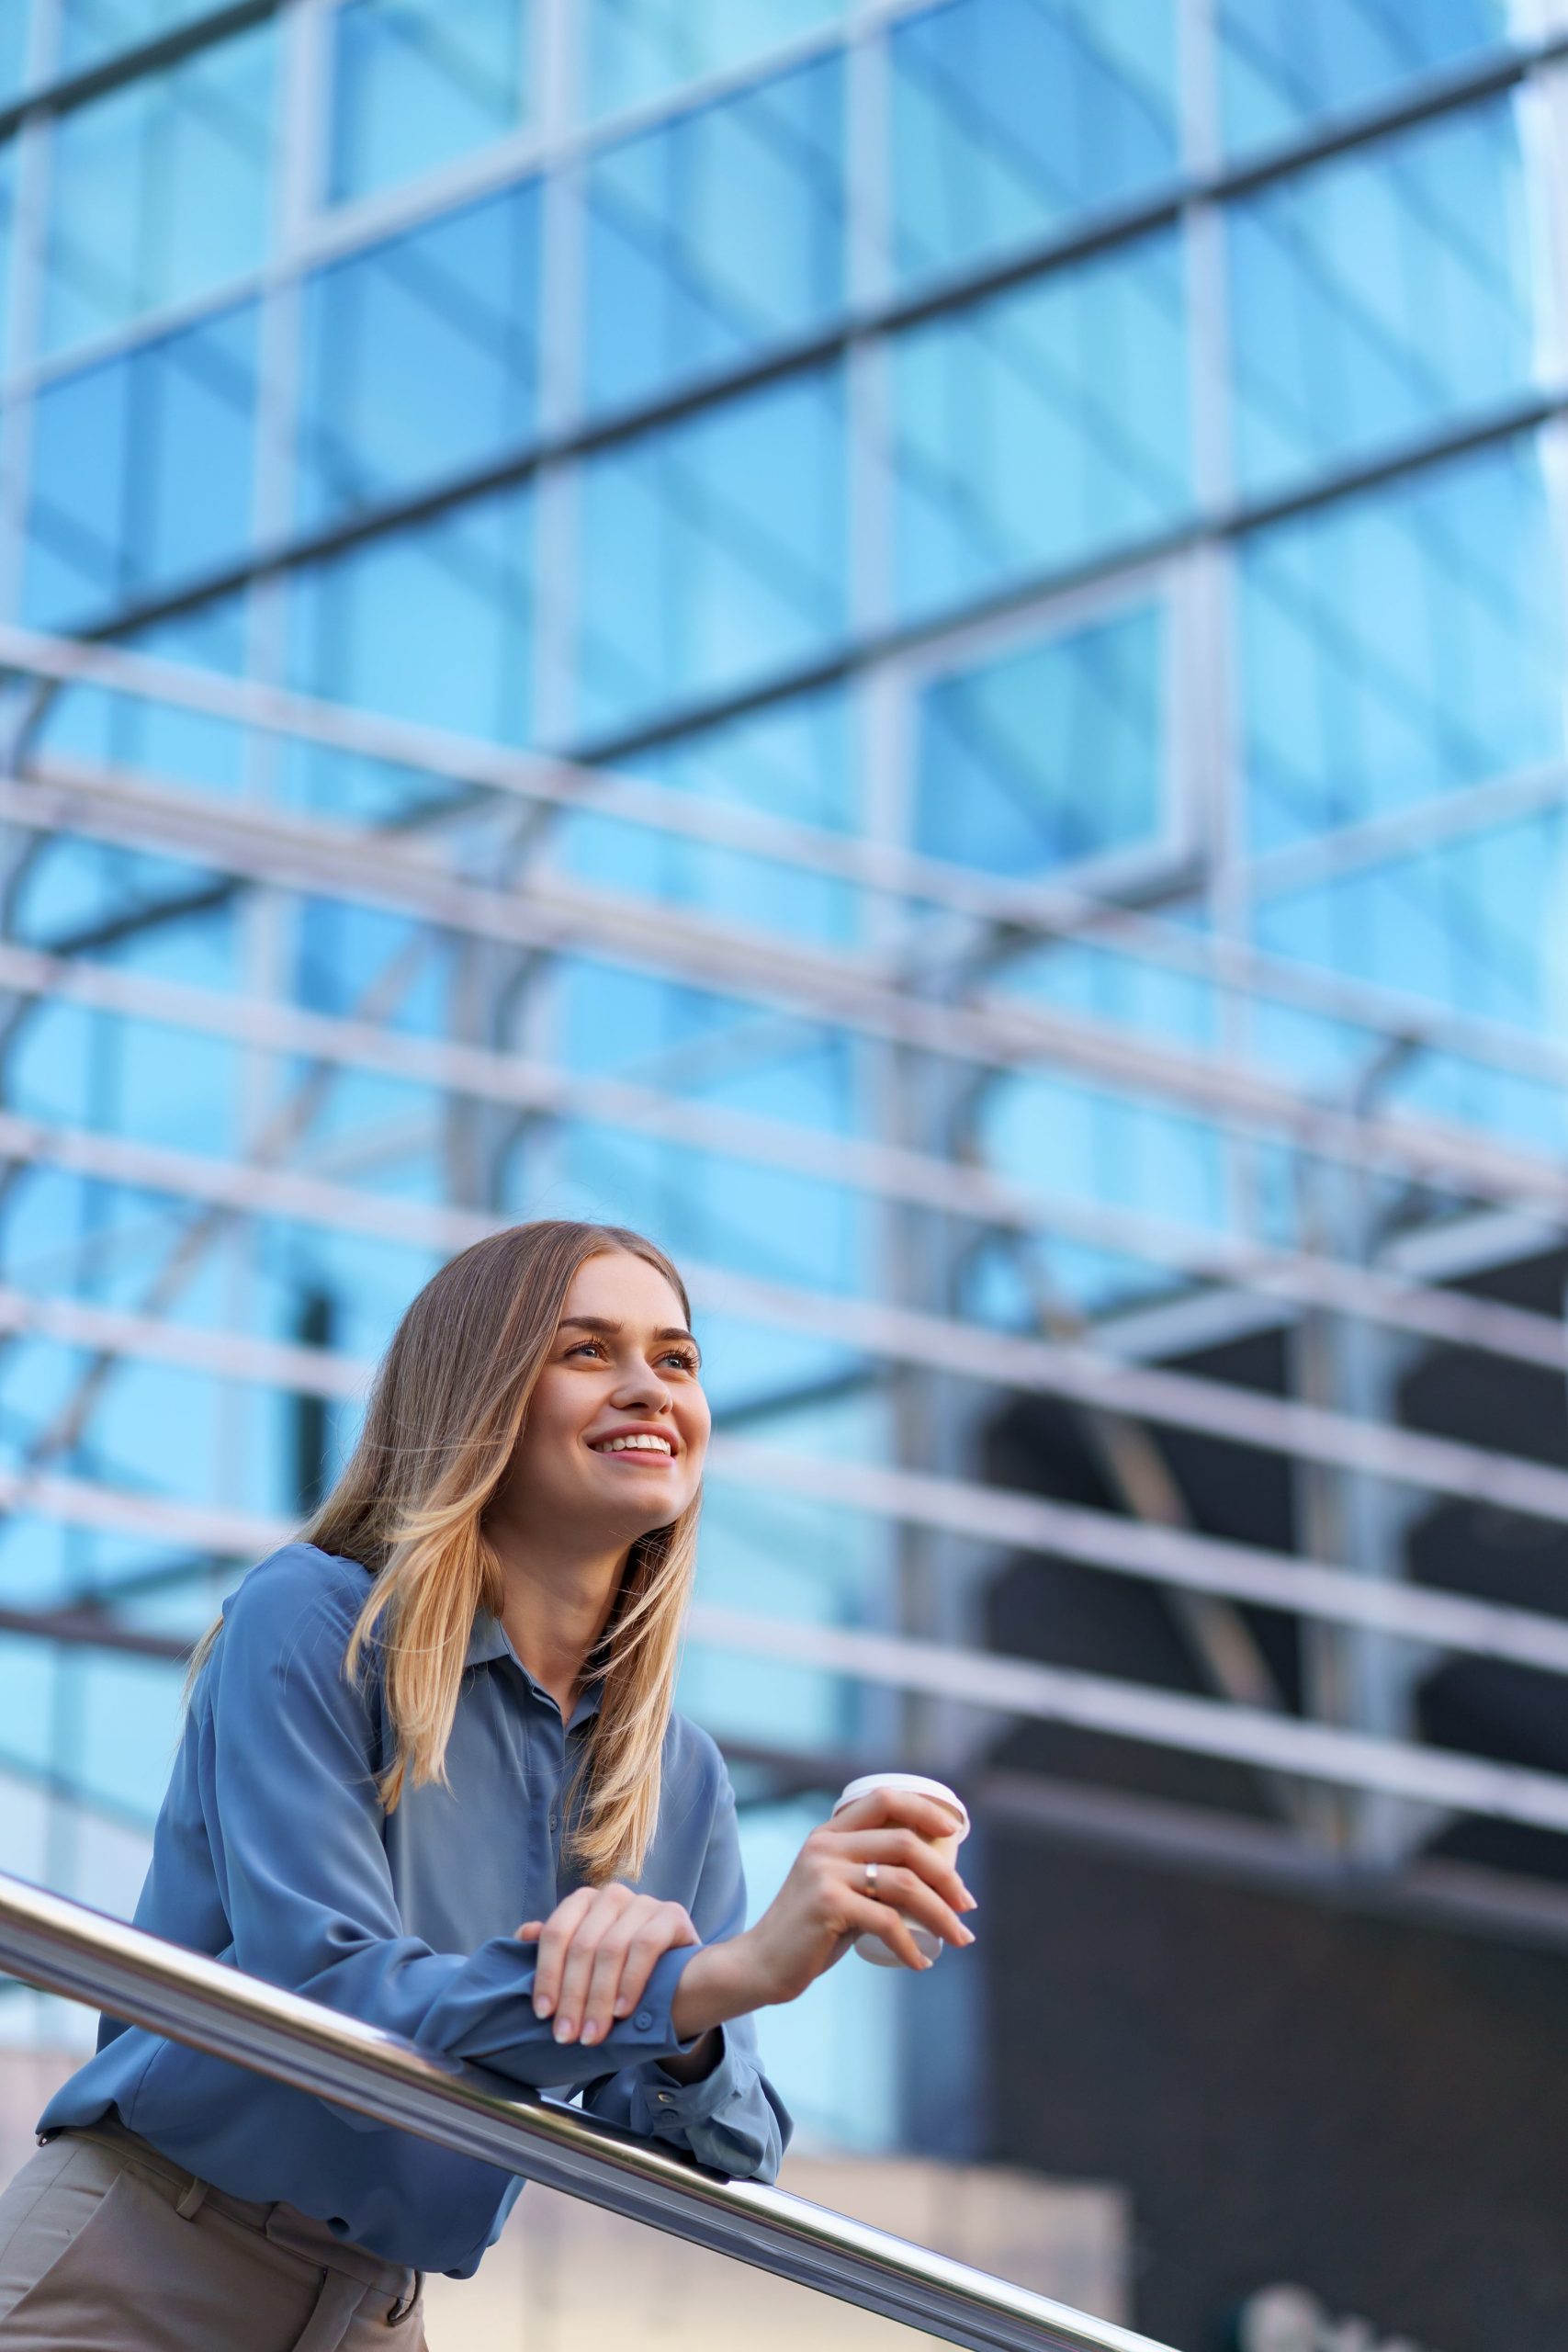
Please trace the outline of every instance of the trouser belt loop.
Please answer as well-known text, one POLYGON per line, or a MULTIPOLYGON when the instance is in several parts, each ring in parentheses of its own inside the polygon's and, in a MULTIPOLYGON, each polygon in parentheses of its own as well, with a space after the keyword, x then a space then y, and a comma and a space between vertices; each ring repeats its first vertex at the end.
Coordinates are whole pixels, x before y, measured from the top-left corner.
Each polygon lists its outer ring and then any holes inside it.
POLYGON ((208 2194, 209 2184, 198 2177, 193 2176, 189 2184, 177 2201, 175 2211, 183 2219, 191 2220, 195 2218, 208 2194))

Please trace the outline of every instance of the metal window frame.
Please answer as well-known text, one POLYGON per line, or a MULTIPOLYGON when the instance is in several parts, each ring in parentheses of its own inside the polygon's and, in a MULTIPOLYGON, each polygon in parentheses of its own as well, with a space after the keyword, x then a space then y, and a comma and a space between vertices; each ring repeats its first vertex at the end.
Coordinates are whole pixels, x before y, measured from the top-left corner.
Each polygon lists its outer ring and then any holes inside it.
POLYGON ((388 908, 464 935, 590 957, 662 980, 677 979, 755 1005, 989 1069, 1005 1068, 1019 1075, 1039 1063, 1257 1133, 1283 1136, 1314 1155, 1568 1219, 1568 1180, 1553 1159, 1433 1121, 1322 1103, 1250 1066, 991 992, 953 1006, 913 997, 866 956, 806 946, 557 879, 528 894, 476 885, 430 860, 427 848, 348 828, 204 802, 197 795, 127 785, 117 774, 56 760, 32 783, 0 782, 0 817, 26 831, 72 832, 167 852, 229 876, 388 908))

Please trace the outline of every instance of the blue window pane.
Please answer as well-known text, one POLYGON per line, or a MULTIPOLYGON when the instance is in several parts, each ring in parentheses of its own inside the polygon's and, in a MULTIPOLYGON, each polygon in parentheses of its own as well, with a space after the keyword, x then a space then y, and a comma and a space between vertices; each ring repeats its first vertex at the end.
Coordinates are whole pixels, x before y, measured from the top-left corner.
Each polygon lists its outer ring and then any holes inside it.
POLYGON ((1564 876, 1562 817, 1556 810, 1490 832, 1466 834, 1261 904, 1256 920, 1258 942, 1276 953, 1434 1001, 1453 1011, 1561 1035, 1565 970, 1562 942, 1564 876))
POLYGON ((890 35, 895 260, 901 276, 951 268, 1049 232, 1084 212, 1114 204, 1170 177, 1178 163, 1176 10, 1168 0, 954 0, 953 4, 896 20, 890 35))
POLYGON ((9 293, 17 182, 17 142, 13 141, 0 147, 0 365, 5 364, 7 324, 9 314, 9 293))
POLYGON ((685 374, 725 362, 813 324, 842 300, 842 71, 837 54, 609 149, 590 165, 585 189, 588 306, 587 393, 594 403, 633 401, 685 374))
MULTIPOLYGON (((742 905, 750 926, 820 940, 848 943, 854 935, 861 895, 850 883, 780 860, 592 814, 574 814, 558 822, 556 854, 565 869, 578 878, 730 920, 742 905)), ((637 756, 635 775, 720 808, 750 809, 765 817, 841 831, 854 824, 856 770, 849 713, 842 692, 834 689, 794 698, 637 756)))
POLYGON ((1287 846, 1564 753, 1562 595, 1540 461, 1532 442, 1446 465, 1254 536, 1243 550, 1239 608, 1243 742, 1249 838, 1259 852, 1287 846))
POLYGON ((589 113, 596 116, 633 104, 702 75, 739 63, 841 17, 846 0, 589 0, 580 16, 584 53, 583 86, 589 113))
MULTIPOLYGON (((366 543, 299 573, 290 590, 290 683, 310 693, 415 722, 511 743, 525 741, 530 727, 532 553, 531 503, 525 491, 512 490, 452 509, 419 526, 366 543)), ((289 747, 286 788, 291 798, 338 816, 381 821, 430 804, 443 789, 428 774, 354 758, 300 743, 289 747)))
POLYGON ((251 544, 256 375, 256 311, 249 304, 48 386, 38 396, 34 413, 33 482, 24 574, 24 617, 42 627, 79 626, 164 589, 197 580, 243 558, 251 544))
POLYGON ((214 12, 214 0, 61 0, 59 40, 62 69, 72 72, 85 69, 107 58, 214 12))
POLYGON ((1511 104, 1502 99, 1469 110, 1278 183, 1228 211, 1227 232, 1238 483, 1249 492, 1276 488, 1313 468, 1361 454, 1500 397, 1530 380, 1532 350, 1531 260, 1525 220, 1517 133, 1511 104))
POLYGON ((45 348, 54 350, 123 324, 152 309, 197 296, 256 268, 268 245, 275 50, 273 27, 265 25, 69 111, 58 121, 50 179, 53 195, 47 239, 42 331, 45 348))
POLYGON ((0 103, 10 101, 20 94, 26 79, 30 38, 29 0, 7 0, 0 8, 0 103))
MULTIPOLYGON (((1173 1111, 1153 1099, 1050 1074, 1012 1076, 990 1092, 981 1110, 977 1134, 986 1167, 1021 1185, 1094 1204, 1121 1207, 1211 1230, 1224 1230, 1227 1200, 1224 1143, 1216 1125, 1173 1111)), ((1058 1250, 1052 1248, 1047 1280, 1053 1291, 1058 1279, 1058 1250)))
MULTIPOLYGON (((824 1177, 765 1166, 710 1148, 694 1135, 667 1138, 575 1117, 559 1125, 559 1166, 565 1197, 556 1214, 603 1216, 656 1233, 677 1258, 685 1253, 768 1278, 855 1295, 874 1280, 869 1200, 824 1177)), ((697 1104, 799 1126, 823 1137, 853 1134, 860 1122, 852 1041, 819 1023, 777 1015, 760 1022, 756 1003, 573 957, 562 957, 554 973, 560 1064, 581 1075, 612 1076, 672 1091, 697 1104)), ((844 1369, 844 1347, 832 1334, 778 1335, 769 1358, 754 1364, 750 1395, 844 1369)), ((530 1182, 525 1157, 516 1166, 521 1188, 530 1182)))
POLYGON ((337 201, 402 182, 501 137, 522 123, 528 103, 524 0, 343 0, 334 22, 333 102, 330 195, 337 201))
POLYGON ((842 399, 837 375, 811 375, 744 397, 588 461, 581 479, 581 566, 578 671, 579 727, 587 731, 614 727, 664 707, 733 689, 818 653, 842 632, 847 565, 842 399))
MULTIPOLYGON (((184 708, 171 701, 72 684, 52 698, 41 724, 40 741, 50 752, 121 770, 139 769, 162 780, 187 782, 205 792, 234 796, 244 790, 250 730, 238 722, 184 708)), ((239 679, 246 668, 248 601, 239 593, 130 633, 119 639, 128 649, 150 658, 239 679)))
POLYGON ((1325 116, 1389 96, 1406 80, 1458 62, 1508 36, 1508 0, 1220 0, 1217 21, 1222 114, 1226 143, 1236 149, 1286 137, 1325 116))
POLYGON ((1166 232, 921 325, 900 337, 894 351, 896 602, 905 615, 954 604, 1040 571, 1069 566, 1175 521, 1190 502, 1184 301, 1179 244, 1166 232))
POLYGON ((300 520, 317 524, 487 462, 519 446, 534 422, 537 323, 537 192, 532 184, 466 209, 321 272, 308 284, 299 489, 300 520))
POLYGON ((989 659, 939 680, 919 697, 915 778, 915 846, 929 854, 1000 874, 1031 875, 1078 864, 1152 840, 1161 828, 1162 777, 1166 763, 1164 614, 1158 605, 1147 605, 989 659))

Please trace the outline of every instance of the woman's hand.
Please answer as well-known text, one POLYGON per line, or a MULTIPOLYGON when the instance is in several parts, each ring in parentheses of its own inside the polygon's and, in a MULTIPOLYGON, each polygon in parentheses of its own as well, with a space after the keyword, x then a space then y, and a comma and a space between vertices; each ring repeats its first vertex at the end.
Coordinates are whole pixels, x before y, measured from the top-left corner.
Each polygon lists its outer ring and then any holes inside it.
POLYGON ((930 1840, 950 1838, 954 1826, 951 1811, 915 1792, 880 1788, 853 1802, 808 1835, 775 1900, 751 1931, 773 2002, 792 1999, 840 1958, 860 1933, 874 1932, 913 1970, 930 1967, 899 1915, 906 1912, 945 1941, 962 1947, 975 1939, 958 1915, 976 1904, 958 1873, 930 1840), (865 1890, 865 1863, 877 1863, 876 1894, 865 1890))
POLYGON ((856 1936, 875 1933, 913 1970, 929 1966, 898 1914, 907 1912, 946 1941, 962 1948, 975 1939, 958 1914, 975 1907, 975 1899, 931 1840, 950 1838, 954 1825, 949 1810, 913 1792, 879 1789, 856 1801, 808 1835, 776 1898, 755 1926, 730 1942, 705 1947, 683 1970, 672 2007, 672 2022, 682 2040, 754 2007, 794 1999, 844 1954, 856 1936), (876 1895, 865 1892, 865 1863, 877 1863, 876 1895))
POLYGON ((580 1887, 558 1905, 547 1922, 526 1921, 514 1933, 519 1940, 537 1940, 539 1947, 533 1996, 534 2010, 542 2019, 556 2015, 555 2041, 590 2044, 603 2040, 613 2019, 629 2014, 641 1998, 656 1962, 667 1951, 700 1941, 689 1916, 680 1905, 639 1894, 616 1882, 600 1888, 580 1887))

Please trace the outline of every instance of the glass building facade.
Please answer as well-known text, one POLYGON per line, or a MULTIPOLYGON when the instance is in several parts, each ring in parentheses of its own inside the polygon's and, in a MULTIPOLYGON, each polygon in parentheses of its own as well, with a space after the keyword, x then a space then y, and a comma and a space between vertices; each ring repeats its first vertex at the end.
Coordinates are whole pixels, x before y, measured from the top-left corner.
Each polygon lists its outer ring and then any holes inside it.
MULTIPOLYGON (((1395 1389, 1414 1345, 1541 1367, 1562 1334, 1532 1306, 1476 1298, 1487 1268, 1552 1242, 1567 1219, 1564 561, 1568 11, 1466 0, 0 0, 0 820, 4 825, 0 1865, 112 1910, 132 1904, 175 1729, 180 1646, 333 1471, 372 1362, 410 1295, 453 1248, 499 1221, 585 1215, 644 1227, 691 1270, 717 1430, 684 1702, 730 1747, 760 1897, 845 1767, 884 1758, 973 1774, 1020 1715, 1311 1782, 1348 1837, 1395 1869, 1422 1804, 1525 1822, 1524 1770, 1428 1736, 1412 1676, 1436 1651, 1525 1635, 1453 1613, 1400 1567, 1409 1498, 1484 1490, 1537 1526, 1568 1521, 1568 1474, 1483 1430, 1484 1472, 1410 1424, 1395 1389), (1284 1541, 1229 1546, 1139 1500, 1048 1521, 984 1474, 984 1431, 1018 1393, 1252 1445, 1291 1464, 1298 1510, 1284 1541), (1197 1691, 998 1657, 985 1598, 1000 1551, 1066 1554, 1194 1606, 1197 1691), (1264 1324, 1299 1338, 1293 1394, 1236 1397, 1191 1351, 1264 1324), (1252 1623, 1256 1608, 1300 1639, 1270 1686, 1252 1623)), ((870 2147, 983 2131, 946 2075, 942 2126, 911 2089, 886 1985, 846 1968, 770 2026, 770 2057, 809 2127, 870 2147)), ((91 2018, 12 1988, 0 2033, 71 2041, 91 2018)), ((1568 1828, 1568 1780, 1552 1779, 1537 1826, 1568 1828)))

